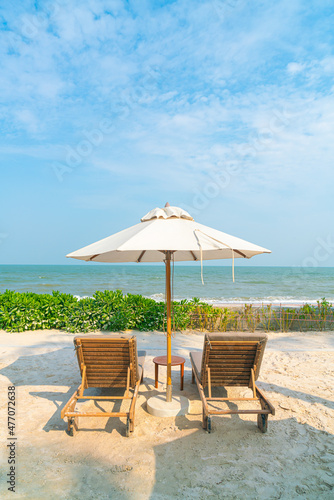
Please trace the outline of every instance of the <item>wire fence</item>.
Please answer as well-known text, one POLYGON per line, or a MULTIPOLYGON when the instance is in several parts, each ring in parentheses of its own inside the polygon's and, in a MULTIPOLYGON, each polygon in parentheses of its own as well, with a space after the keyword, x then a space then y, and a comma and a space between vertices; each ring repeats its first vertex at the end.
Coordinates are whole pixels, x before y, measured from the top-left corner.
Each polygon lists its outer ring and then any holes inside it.
POLYGON ((285 332, 292 331, 317 331, 334 330, 334 310, 333 306, 324 299, 319 301, 317 306, 306 304, 299 308, 290 308, 280 305, 279 307, 268 305, 255 306, 246 304, 242 307, 237 309, 225 308, 206 308, 201 303, 191 316, 190 328, 194 329, 214 331, 252 331, 261 330, 266 332, 275 331, 285 332))

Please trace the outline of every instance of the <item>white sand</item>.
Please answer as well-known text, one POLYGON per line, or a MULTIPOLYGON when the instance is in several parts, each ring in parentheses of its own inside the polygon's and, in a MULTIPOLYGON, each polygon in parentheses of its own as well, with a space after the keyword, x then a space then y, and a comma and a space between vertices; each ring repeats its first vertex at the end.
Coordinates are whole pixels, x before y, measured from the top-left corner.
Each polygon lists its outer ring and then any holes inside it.
MULTIPOLYGON (((191 400, 191 413, 184 417, 160 419, 146 413, 145 400, 155 394, 153 357, 165 353, 165 336, 160 333, 137 333, 138 347, 147 350, 145 377, 137 403, 135 431, 131 438, 124 437, 125 423, 118 419, 80 419, 80 431, 72 439, 65 431, 67 425, 60 418, 60 409, 80 383, 79 372, 73 348, 73 335, 55 331, 0 333, 1 444, 7 441, 7 386, 13 384, 17 387, 18 480, 15 494, 7 491, 5 475, 8 471, 6 447, 2 446, 1 463, 0 497, 4 499, 152 499, 178 498, 187 499, 334 499, 334 414, 333 385, 334 334, 308 333, 271 334, 258 383, 275 406, 277 415, 269 417, 268 434, 262 434, 257 428, 255 415, 216 417, 213 421, 213 432, 209 435, 201 427, 201 405, 195 385, 191 385, 189 350, 202 350, 203 334, 196 333, 175 334, 172 353, 186 357, 185 388, 183 394, 191 400)), ((173 393, 179 394, 179 368, 173 368, 173 393)), ((235 394, 245 395, 248 390, 234 389, 235 394)), ((161 368, 160 381, 165 382, 165 371, 161 368)), ((107 402, 101 406, 110 409, 112 404, 107 402)), ((159 391, 164 390, 161 382, 159 391)))

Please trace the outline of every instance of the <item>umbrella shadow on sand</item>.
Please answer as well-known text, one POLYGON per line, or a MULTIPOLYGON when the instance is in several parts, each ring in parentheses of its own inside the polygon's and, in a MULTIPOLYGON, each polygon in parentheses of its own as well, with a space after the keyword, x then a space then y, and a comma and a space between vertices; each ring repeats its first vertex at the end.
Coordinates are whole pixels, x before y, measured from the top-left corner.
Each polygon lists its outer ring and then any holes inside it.
MULTIPOLYGON (((47 452, 44 446, 38 441, 32 445, 28 440, 20 443, 19 453, 20 466, 16 492, 19 499, 55 499, 86 500, 94 499, 105 500, 113 499, 122 500, 129 500, 130 497, 126 487, 124 487, 123 479, 127 480, 132 472, 133 467, 128 465, 127 461, 122 458, 120 462, 117 457, 111 461, 107 456, 93 457, 75 448, 66 447, 63 442, 56 453, 51 447, 47 452)), ((0 489, 3 500, 8 499, 12 496, 6 493, 8 487, 6 474, 1 474, 0 479, 0 489)))
MULTIPOLYGON (((156 468, 154 486, 150 498, 240 498, 329 498, 333 487, 331 476, 333 446, 331 444, 333 436, 308 424, 298 422, 296 418, 290 418, 270 421, 268 433, 262 434, 256 426, 256 421, 237 419, 234 414, 232 418, 218 417, 213 420, 213 431, 210 435, 202 429, 189 433, 185 436, 158 445, 154 447, 156 468)), ((176 417, 176 421, 182 417, 176 417)))

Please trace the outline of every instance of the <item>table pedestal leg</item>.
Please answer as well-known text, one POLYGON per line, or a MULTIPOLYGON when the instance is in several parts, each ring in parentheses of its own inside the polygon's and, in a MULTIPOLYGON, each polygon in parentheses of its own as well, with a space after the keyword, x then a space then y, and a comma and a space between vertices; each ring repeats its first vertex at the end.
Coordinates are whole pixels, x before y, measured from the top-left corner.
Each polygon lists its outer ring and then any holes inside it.
POLYGON ((182 363, 181 366, 181 379, 180 390, 183 391, 184 374, 184 363, 182 363))

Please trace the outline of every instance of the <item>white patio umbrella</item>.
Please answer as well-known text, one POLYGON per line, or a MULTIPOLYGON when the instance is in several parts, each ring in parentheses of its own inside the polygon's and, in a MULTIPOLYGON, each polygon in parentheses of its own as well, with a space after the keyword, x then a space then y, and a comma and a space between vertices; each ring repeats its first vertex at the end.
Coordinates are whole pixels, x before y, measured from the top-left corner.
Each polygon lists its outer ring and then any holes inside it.
POLYGON ((164 262, 166 269, 167 337, 167 381, 166 402, 172 402, 171 359, 171 270, 170 266, 171 260, 178 261, 196 261, 233 258, 233 280, 234 278, 234 258, 250 258, 257 254, 272 253, 264 248, 198 223, 183 209, 167 205, 163 208, 155 208, 142 218, 140 223, 67 255, 69 257, 86 261, 115 263, 128 262, 164 262))

